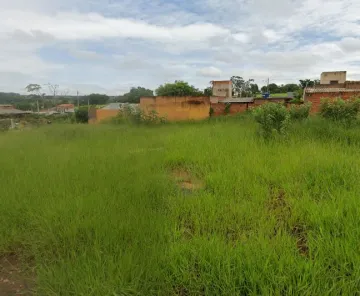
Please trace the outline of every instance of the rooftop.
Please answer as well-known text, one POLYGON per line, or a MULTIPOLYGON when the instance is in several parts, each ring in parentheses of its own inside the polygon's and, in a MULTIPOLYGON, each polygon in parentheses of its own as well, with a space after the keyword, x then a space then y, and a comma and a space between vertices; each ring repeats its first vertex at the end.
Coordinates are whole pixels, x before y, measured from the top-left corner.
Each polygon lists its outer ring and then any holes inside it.
POLYGON ((254 98, 252 97, 245 97, 243 98, 228 98, 223 100, 222 102, 225 103, 250 103, 254 102, 254 98))
POLYGON ((215 80, 217 81, 212 81, 213 84, 220 83, 226 83, 231 84, 231 80, 215 80))
POLYGON ((355 92, 360 93, 360 89, 356 89, 340 88, 308 88, 304 90, 306 91, 304 92, 309 93, 322 93, 347 92, 355 92))
POLYGON ((9 114, 24 114, 31 113, 30 111, 26 111, 15 109, 11 109, 5 108, 7 109, 1 109, 0 107, 0 115, 9 114))

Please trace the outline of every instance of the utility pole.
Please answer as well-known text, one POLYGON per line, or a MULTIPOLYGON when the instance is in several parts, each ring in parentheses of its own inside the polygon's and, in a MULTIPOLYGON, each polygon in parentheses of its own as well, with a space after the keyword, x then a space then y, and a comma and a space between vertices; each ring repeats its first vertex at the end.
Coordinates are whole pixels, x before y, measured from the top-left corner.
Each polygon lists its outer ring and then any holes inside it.
POLYGON ((267 80, 267 93, 269 93, 269 77, 267 80))
POLYGON ((77 105, 79 109, 79 91, 77 91, 77 105))

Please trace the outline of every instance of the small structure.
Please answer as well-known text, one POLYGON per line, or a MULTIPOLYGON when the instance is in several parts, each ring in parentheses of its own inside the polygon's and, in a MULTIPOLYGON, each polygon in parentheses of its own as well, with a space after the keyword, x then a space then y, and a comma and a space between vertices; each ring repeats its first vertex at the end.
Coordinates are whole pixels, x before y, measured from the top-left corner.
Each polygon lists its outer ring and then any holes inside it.
POLYGON ((320 106, 322 98, 341 98, 345 100, 355 97, 360 97, 360 81, 347 81, 346 79, 347 71, 338 71, 336 72, 322 72, 321 77, 320 84, 313 87, 309 87, 304 90, 304 100, 312 103, 311 112, 315 113, 320 111, 320 106))
POLYGON ((231 98, 232 96, 232 81, 230 80, 224 80, 222 81, 213 81, 211 82, 213 87, 213 95, 214 97, 218 97, 231 98))
POLYGON ((0 104, 0 110, 11 109, 15 109, 14 105, 8 104, 0 104))
POLYGON ((332 72, 325 72, 321 73, 320 84, 323 85, 341 84, 346 82, 347 71, 334 71, 332 72))
POLYGON ((75 108, 74 104, 61 104, 56 106, 55 111, 59 112, 60 113, 73 113, 75 112, 75 108))

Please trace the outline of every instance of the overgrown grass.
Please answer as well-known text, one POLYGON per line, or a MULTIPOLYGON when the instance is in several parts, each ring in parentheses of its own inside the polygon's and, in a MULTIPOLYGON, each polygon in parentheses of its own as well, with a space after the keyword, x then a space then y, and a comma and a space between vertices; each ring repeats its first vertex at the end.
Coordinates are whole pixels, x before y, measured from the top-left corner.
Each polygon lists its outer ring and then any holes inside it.
POLYGON ((15 252, 26 263, 35 267, 37 293, 41 295, 354 295, 359 292, 360 260, 358 244, 360 237, 360 202, 358 197, 360 168, 360 127, 355 125, 349 129, 318 118, 292 124, 287 138, 265 141, 256 134, 256 125, 249 116, 225 118, 215 118, 204 122, 150 126, 75 125, 49 126, 29 131, 0 134, 0 254, 15 252), (175 169, 184 170, 204 184, 203 188, 187 192, 178 186, 171 172, 175 169))

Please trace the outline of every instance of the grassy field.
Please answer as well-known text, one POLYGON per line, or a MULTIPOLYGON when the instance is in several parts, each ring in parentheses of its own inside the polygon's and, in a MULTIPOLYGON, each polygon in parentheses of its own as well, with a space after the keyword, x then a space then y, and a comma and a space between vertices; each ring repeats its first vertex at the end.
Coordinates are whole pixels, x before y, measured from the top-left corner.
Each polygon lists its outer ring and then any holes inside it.
MULTIPOLYGON (((360 126, 346 129, 315 118, 292 126, 287 137, 266 142, 257 135, 257 127, 251 118, 246 117, 217 119, 199 123, 173 124, 160 126, 54 125, 28 131, 19 131, 0 134, 0 262, 11 261, 19 267, 18 276, 29 278, 27 289, 34 289, 38 295, 319 295, 354 295, 360 293, 360 199, 360 126)), ((0 279, 14 276, 3 266, 0 279)), ((0 288, 15 292, 0 280, 0 288)), ((22 289, 20 279, 14 282, 22 289)))
MULTIPOLYGON (((270 99, 272 97, 286 97, 284 98, 288 97, 288 93, 273 93, 270 95, 270 99)), ((258 94, 257 93, 256 98, 262 98, 262 94, 258 94)))

